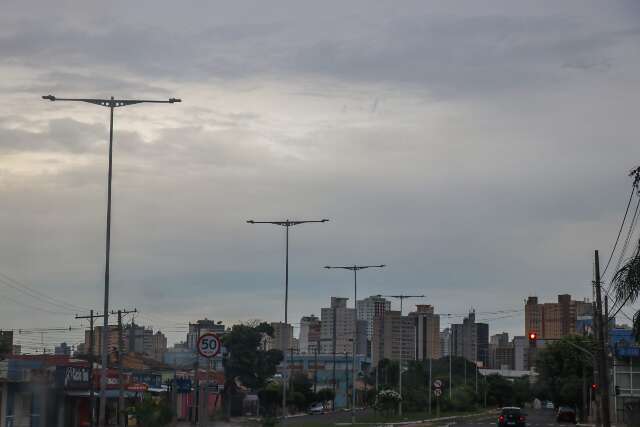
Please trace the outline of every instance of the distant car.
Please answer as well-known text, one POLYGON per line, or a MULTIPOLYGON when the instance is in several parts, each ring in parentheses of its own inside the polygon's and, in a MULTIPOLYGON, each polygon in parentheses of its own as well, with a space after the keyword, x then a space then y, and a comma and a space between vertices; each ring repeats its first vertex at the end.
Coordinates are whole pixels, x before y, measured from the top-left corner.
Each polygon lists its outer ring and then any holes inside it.
POLYGON ((323 414, 325 410, 323 404, 319 403, 315 403, 310 406, 308 410, 309 414, 323 414))
POLYGON ((497 424, 498 427, 526 427, 526 416, 519 407, 505 407, 501 409, 497 424))
POLYGON ((575 410, 573 408, 565 406, 559 406, 556 417, 557 422, 570 422, 575 424, 577 423, 575 410))

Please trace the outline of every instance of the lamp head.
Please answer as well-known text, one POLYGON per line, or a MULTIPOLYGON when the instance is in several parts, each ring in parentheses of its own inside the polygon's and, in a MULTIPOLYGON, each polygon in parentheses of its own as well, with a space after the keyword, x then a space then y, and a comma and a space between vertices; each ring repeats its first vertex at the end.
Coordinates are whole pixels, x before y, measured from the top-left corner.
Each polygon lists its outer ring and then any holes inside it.
POLYGON ((50 100, 51 101, 55 101, 56 99, 56 97, 52 95, 45 95, 47 96, 42 96, 42 99, 50 100))

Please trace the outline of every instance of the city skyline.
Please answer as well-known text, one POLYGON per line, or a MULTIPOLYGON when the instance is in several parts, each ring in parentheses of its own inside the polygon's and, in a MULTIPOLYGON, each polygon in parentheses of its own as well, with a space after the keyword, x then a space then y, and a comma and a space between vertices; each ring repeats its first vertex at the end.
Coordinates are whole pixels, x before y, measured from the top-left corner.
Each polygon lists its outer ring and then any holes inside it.
MULTIPOLYGON (((441 313, 466 313, 473 306, 479 313, 518 308, 531 293, 548 302, 559 293, 590 297, 593 249, 608 256, 623 213, 629 186, 627 172, 636 165, 640 150, 636 142, 633 90, 638 84, 640 60, 626 51, 637 42, 638 6, 627 2, 604 8, 599 2, 515 4, 508 2, 425 6, 411 0, 400 10, 391 1, 373 5, 358 2, 305 5, 284 1, 280 7, 248 4, 209 5, 198 11, 166 2, 133 6, 123 16, 97 5, 10 2, 2 22, 0 145, 3 169, 0 191, 9 210, 1 217, 0 274, 0 313, 0 324, 7 329, 79 325, 73 316, 101 309, 102 293, 107 126, 106 110, 45 102, 39 97, 51 93, 61 96, 181 97, 180 108, 132 107, 124 114, 116 112, 111 307, 137 307, 140 323, 167 331, 205 316, 231 324, 256 318, 282 322, 284 239, 274 238, 274 230, 244 226, 245 218, 332 218, 325 227, 300 229, 291 237, 290 320, 316 313, 330 296, 351 297, 349 275, 328 277, 321 267, 346 260, 386 262, 386 269, 359 277, 359 295, 386 294, 396 289, 424 295, 441 313), (22 284, 45 294, 38 297, 15 290, 22 284), (255 301, 247 315, 247 301, 255 301)), ((521 335, 523 316, 491 320, 491 331, 521 335)), ((166 332, 171 344, 182 333, 166 332)), ((58 343, 74 337, 60 333, 58 343)))

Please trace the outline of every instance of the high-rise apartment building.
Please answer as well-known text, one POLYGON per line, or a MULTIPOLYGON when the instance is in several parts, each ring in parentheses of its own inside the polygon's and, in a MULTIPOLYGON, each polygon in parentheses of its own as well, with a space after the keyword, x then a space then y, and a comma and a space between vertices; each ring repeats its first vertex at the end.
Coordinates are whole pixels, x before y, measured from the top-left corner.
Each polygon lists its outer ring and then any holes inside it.
POLYGON ((524 336, 515 336, 512 341, 514 349, 514 369, 522 371, 529 370, 528 361, 528 351, 529 345, 528 338, 524 336))
POLYGON ((488 324, 475 322, 475 311, 471 311, 467 317, 463 319, 463 324, 451 324, 451 348, 454 356, 463 357, 472 362, 482 362, 483 366, 488 366, 489 362, 489 329, 488 324))
POLYGON ((513 369, 514 363, 514 350, 513 343, 509 343, 509 336, 507 332, 503 332, 503 333, 492 335, 489 342, 489 367, 496 369, 513 369))
MULTIPOLYGON (((158 331, 154 334, 152 329, 134 323, 123 325, 122 343, 124 353, 137 353, 146 355, 159 361, 163 359, 163 355, 166 350, 167 344, 166 338, 162 332, 158 331)), ((117 353, 119 346, 119 331, 118 327, 110 324, 107 336, 108 350, 109 353, 117 353)), ((94 355, 101 355, 102 341, 102 326, 96 326, 94 330, 94 355)), ((90 348, 90 330, 85 330, 85 336, 84 349, 88 352, 90 348)))
POLYGON ((359 299, 356 303, 357 317, 358 320, 363 320, 367 321, 367 326, 366 335, 368 340, 371 340, 373 335, 373 322, 376 317, 381 316, 386 312, 390 311, 391 307, 391 302, 380 296, 371 296, 360 301, 359 299))
POLYGON ((314 315, 309 316, 303 316, 300 321, 299 338, 300 354, 309 354, 313 353, 317 350, 320 351, 319 345, 321 337, 321 322, 319 318, 314 315))
POLYGON ((451 344, 451 332, 450 328, 446 328, 440 332, 440 347, 441 351, 440 353, 440 357, 448 357, 450 352, 451 344))
POLYGON ((388 311, 383 316, 374 318, 374 327, 372 341, 372 362, 374 366, 382 359, 401 360, 411 360, 415 359, 415 333, 416 327, 414 318, 409 316, 401 316, 400 311, 388 311))
POLYGON ((336 297, 331 297, 331 307, 321 309, 321 347, 320 352, 326 354, 332 354, 335 350, 336 354, 352 353, 352 340, 354 336, 354 331, 356 314, 356 310, 352 308, 347 308, 347 304, 348 298, 336 297))
POLYGON ((441 353, 440 344, 440 316, 434 313, 434 308, 430 305, 416 305, 417 310, 409 314, 409 317, 413 318, 415 322, 415 351, 415 359, 419 360, 432 359, 438 359, 441 353))
MULTIPOLYGON (((13 353, 13 331, 11 330, 0 330, 0 349, 5 349, 6 353, 8 354, 13 353)), ((1 354, 2 350, 0 350, 1 354)))
POLYGON ((593 311, 592 303, 586 301, 578 301, 572 300, 570 295, 566 294, 558 295, 558 301, 555 303, 539 303, 537 297, 532 296, 527 299, 525 306, 525 335, 532 331, 537 332, 539 339, 558 339, 576 333, 576 325, 578 318, 583 318, 586 316, 591 316, 593 311))
POLYGON ((271 349, 276 349, 284 352, 288 352, 292 351, 294 343, 293 340, 293 326, 290 324, 286 324, 283 322, 272 322, 271 325, 273 328, 274 333, 271 342, 271 349))
POLYGON ((501 345, 505 345, 509 343, 509 335, 506 331, 502 333, 493 335, 490 338, 490 345, 498 346, 501 345))

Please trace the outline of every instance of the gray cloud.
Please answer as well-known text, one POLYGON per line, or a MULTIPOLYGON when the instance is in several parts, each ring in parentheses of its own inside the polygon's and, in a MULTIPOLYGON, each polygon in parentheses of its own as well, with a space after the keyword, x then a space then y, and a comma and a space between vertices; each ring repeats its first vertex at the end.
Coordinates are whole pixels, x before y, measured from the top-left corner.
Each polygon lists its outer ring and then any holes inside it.
MULTIPOLYGON (((329 217, 329 224, 296 228, 292 234, 291 318, 319 310, 332 295, 350 296, 350 277, 326 273, 321 265, 348 262, 388 263, 388 270, 363 275, 361 294, 423 291, 441 312, 461 313, 472 306, 482 311, 517 307, 532 292, 549 299, 561 291, 589 297, 592 249, 609 250, 630 185, 626 173, 640 156, 636 140, 635 89, 638 82, 637 7, 627 2, 603 9, 597 2, 524 4, 486 2, 433 4, 426 8, 423 2, 323 4, 236 2, 232 5, 200 4, 198 9, 157 2, 111 6, 40 3, 15 2, 1 19, 0 46, 4 68, 0 90, 8 101, 0 107, 0 191, 7 208, 0 214, 1 270, 76 304, 96 308, 101 301, 106 167, 106 110, 40 101, 39 94, 59 92, 73 96, 185 96, 184 104, 167 107, 137 107, 117 112, 114 162, 113 305, 137 304, 151 316, 173 324, 206 316, 230 321, 258 317, 279 321, 282 305, 283 230, 244 224, 247 218, 329 217)), ((48 314, 28 315, 3 304, 0 320, 10 325, 48 321, 48 314)), ((492 331, 522 332, 522 318, 492 320, 492 331)))

